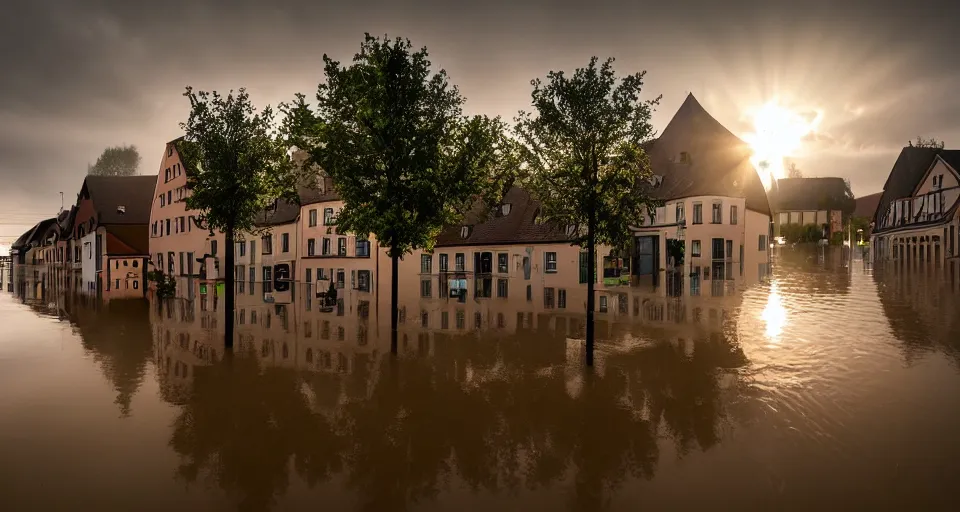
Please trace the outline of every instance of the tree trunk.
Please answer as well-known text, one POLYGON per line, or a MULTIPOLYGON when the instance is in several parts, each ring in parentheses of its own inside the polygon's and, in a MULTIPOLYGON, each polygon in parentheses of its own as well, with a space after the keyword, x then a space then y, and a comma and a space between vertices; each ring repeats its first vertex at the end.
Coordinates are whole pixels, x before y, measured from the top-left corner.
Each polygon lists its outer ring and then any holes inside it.
POLYGON ((596 215, 594 210, 590 211, 588 225, 588 244, 587 248, 588 254, 587 263, 588 267, 587 306, 586 341, 586 366, 593 366, 594 354, 594 335, 595 286, 596 266, 595 247, 596 237, 595 233, 596 227, 596 215))
MULTIPOLYGON (((233 349, 234 328, 235 282, 235 255, 234 230, 231 225, 225 232, 225 260, 224 264, 225 278, 225 333, 224 337, 225 347, 228 351, 233 349)), ((214 287, 213 293, 217 294, 216 283, 214 283, 214 287)))
POLYGON ((391 249, 391 263, 392 267, 391 278, 391 354, 398 354, 398 275, 399 257, 391 249))

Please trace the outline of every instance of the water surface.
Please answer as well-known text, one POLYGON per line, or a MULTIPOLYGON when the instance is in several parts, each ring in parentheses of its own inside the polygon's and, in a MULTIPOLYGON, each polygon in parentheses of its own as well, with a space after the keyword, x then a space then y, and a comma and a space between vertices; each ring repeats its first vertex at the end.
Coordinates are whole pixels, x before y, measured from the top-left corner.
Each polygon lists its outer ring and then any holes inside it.
POLYGON ((425 302, 406 314, 399 357, 389 356, 388 321, 351 305, 343 315, 247 303, 233 354, 222 349, 222 311, 193 302, 97 301, 72 296, 33 305, 0 293, 0 506, 4 510, 497 510, 778 509, 953 509, 952 486, 960 469, 960 283, 952 269, 867 269, 784 259, 768 282, 718 296, 676 298, 632 294, 623 311, 603 317, 595 371, 582 368, 582 317, 571 311, 490 313, 476 304, 425 302))

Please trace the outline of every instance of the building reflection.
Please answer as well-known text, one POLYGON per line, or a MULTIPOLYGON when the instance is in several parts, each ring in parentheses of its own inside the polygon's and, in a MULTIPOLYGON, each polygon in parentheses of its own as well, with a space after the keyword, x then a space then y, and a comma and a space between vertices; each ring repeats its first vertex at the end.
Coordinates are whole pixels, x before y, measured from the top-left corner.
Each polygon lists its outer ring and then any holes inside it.
POLYGON ((200 294, 193 300, 154 301, 150 306, 155 358, 163 398, 181 408, 171 436, 171 446, 182 459, 178 474, 185 482, 214 481, 222 490, 242 496, 242 509, 269 510, 295 476, 313 485, 333 480, 343 483, 364 510, 395 510, 435 499, 452 478, 482 492, 505 493, 542 488, 573 479, 572 509, 600 510, 620 487, 654 476, 665 442, 673 443, 672 454, 708 450, 721 441, 728 404, 737 397, 737 370, 748 363, 735 337, 740 296, 735 281, 706 296, 675 297, 629 288, 608 298, 606 311, 599 314, 596 371, 586 373, 581 365, 583 317, 578 307, 562 310, 542 301, 527 301, 525 294, 500 300, 403 299, 399 358, 389 355, 389 323, 365 297, 346 294, 333 311, 322 311, 310 293, 284 304, 258 302, 259 290, 237 305, 237 338, 233 352, 224 351, 222 299, 213 294, 200 294))
POLYGON ((929 351, 935 350, 947 355, 960 369, 960 338, 956 337, 960 329, 960 260, 948 260, 945 268, 912 268, 902 265, 890 265, 877 269, 874 274, 880 302, 892 332, 901 344, 900 348, 904 359, 908 364, 912 364, 929 351))

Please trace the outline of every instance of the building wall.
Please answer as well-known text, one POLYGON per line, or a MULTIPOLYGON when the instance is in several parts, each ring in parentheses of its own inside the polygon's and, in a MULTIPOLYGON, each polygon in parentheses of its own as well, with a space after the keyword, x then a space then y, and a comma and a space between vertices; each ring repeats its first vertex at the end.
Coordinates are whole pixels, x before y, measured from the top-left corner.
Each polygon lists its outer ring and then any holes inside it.
MULTIPOLYGON (((185 200, 188 194, 187 188, 187 176, 180 157, 173 144, 168 144, 161 160, 148 229, 150 234, 149 244, 150 258, 149 270, 157 269, 170 274, 170 254, 173 253, 173 275, 183 277, 188 274, 191 253, 194 260, 216 249, 216 256, 222 259, 223 251, 223 234, 215 233, 211 236, 209 231, 199 227, 194 216, 197 212, 187 211, 185 200)), ((211 257, 207 263, 207 277, 216 278, 216 260, 211 257)), ((199 275, 201 265, 195 261, 192 266, 193 275, 199 275)))
POLYGON ((918 188, 916 195, 922 195, 940 189, 950 188, 960 186, 960 181, 951 169, 942 160, 937 159, 918 188), (934 177, 943 176, 943 183, 936 190, 933 185, 934 177))
POLYGON ((96 230, 80 238, 82 287, 79 291, 86 293, 91 293, 96 291, 97 279, 96 281, 97 270, 96 266, 97 232, 96 230))
MULTIPOLYGON (((343 278, 343 288, 338 288, 338 298, 345 298, 347 304, 361 300, 375 302, 380 282, 383 278, 385 269, 389 273, 389 259, 386 267, 380 266, 378 273, 379 254, 385 253, 374 236, 367 236, 366 255, 359 254, 358 238, 355 234, 339 232, 335 223, 325 219, 324 210, 330 210, 334 220, 343 206, 343 201, 327 201, 305 205, 301 208, 299 227, 300 232, 299 241, 300 264, 297 273, 297 280, 304 285, 305 293, 311 293, 315 298, 316 292, 325 292, 331 280, 336 284, 338 274, 342 272, 343 278), (359 289, 358 273, 367 272, 370 276, 366 290, 359 289), (338 240, 344 240, 346 247, 346 254, 342 257, 338 251, 338 240), (324 239, 328 240, 329 250, 324 254, 324 239), (314 247, 313 255, 310 253, 311 239, 314 247)), ((389 274, 386 274, 388 280, 383 282, 389 283, 389 274)))
POLYGON ((105 257, 105 272, 103 298, 130 298, 143 297, 145 292, 147 257, 105 257))

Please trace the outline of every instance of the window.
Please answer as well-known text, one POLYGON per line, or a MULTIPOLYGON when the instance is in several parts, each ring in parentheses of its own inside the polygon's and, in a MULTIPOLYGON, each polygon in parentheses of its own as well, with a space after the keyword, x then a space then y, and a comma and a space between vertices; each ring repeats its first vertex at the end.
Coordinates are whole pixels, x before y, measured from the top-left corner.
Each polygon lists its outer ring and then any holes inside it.
POLYGON ((166 200, 165 202, 166 196, 163 194, 162 193, 159 197, 160 201, 160 206, 163 207, 166 205, 166 200))
POLYGON ((305 272, 305 282, 307 283, 311 283, 312 281, 312 269, 306 267, 305 272))
POLYGON ((497 279, 497 298, 508 298, 508 279, 497 279))
POLYGON ((170 204, 172 204, 172 190, 168 190, 167 193, 166 203, 169 205, 170 204))
POLYGON ((263 292, 268 293, 272 292, 272 270, 270 266, 265 266, 262 268, 263 282, 263 292))
POLYGON ((703 224, 702 215, 702 203, 693 203, 693 224, 703 224))
POLYGON ((345 273, 344 269, 337 269, 336 274, 336 287, 341 289, 344 288, 345 282, 345 273))
POLYGON ((498 253, 498 272, 503 274, 508 273, 509 268, 508 263, 508 253, 498 253))
POLYGON ((455 272, 464 272, 465 262, 465 257, 463 253, 455 253, 455 272))
POLYGON ((606 313, 608 310, 608 297, 602 294, 599 298, 599 312, 602 313, 606 313))
POLYGON ((168 151, 167 156, 172 156, 173 154, 173 146, 171 145, 169 146, 168 147, 168 151))
POLYGON ((441 314, 441 329, 449 329, 449 315, 447 311, 442 311, 441 314))
POLYGON ((551 309, 555 307, 555 289, 551 287, 544 287, 544 308, 551 309))
POLYGON ((282 233, 281 236, 281 250, 284 254, 285 253, 289 252, 289 233, 282 233))
POLYGON ((134 268, 138 268, 138 262, 139 261, 135 260, 133 261, 132 262, 132 267, 134 268))
POLYGON ((330 254, 330 239, 325 237, 322 240, 321 254, 325 256, 330 254))
POLYGON ((309 240, 308 238, 307 250, 308 256, 314 256, 316 247, 315 248, 316 243, 316 239, 311 238, 309 240))
POLYGON ((680 153, 680 155, 679 162, 685 164, 690 163, 690 157, 689 153, 684 151, 680 153))
POLYGON ((420 294, 422 298, 431 298, 431 289, 432 281, 429 279, 422 279, 420 286, 420 294))
POLYGON ((241 241, 236 243, 237 252, 240 257, 245 257, 246 249, 246 243, 241 241))
POLYGON ((365 238, 357 238, 355 242, 355 257, 370 257, 370 242, 365 238))
POLYGON ((432 274, 432 256, 428 254, 421 254, 421 274, 432 274))
POLYGON ((722 203, 718 202, 714 202, 712 205, 712 224, 718 224, 722 223, 722 203))
POLYGON ((357 273, 357 287, 359 291, 368 292, 370 291, 370 280, 371 272, 368 270, 358 270, 357 273))
POLYGON ((734 225, 738 224, 738 209, 736 205, 731 205, 730 210, 730 225, 734 225))
POLYGON ((528 301, 532 301, 532 285, 528 284, 526 288, 526 300, 528 301))
POLYGON ((558 308, 566 308, 566 289, 558 289, 557 294, 557 304, 558 308))
POLYGON ((701 240, 693 240, 691 244, 691 257, 701 257, 701 240))
POLYGON ((170 219, 165 219, 165 235, 169 236, 170 235, 171 229, 170 219))
POLYGON ((318 211, 315 209, 311 209, 309 212, 309 227, 313 227, 317 226, 318 218, 318 211))
POLYGON ((553 273, 557 272, 557 256, 556 252, 545 252, 545 271, 548 273, 553 273))
POLYGON ((256 247, 256 245, 255 240, 251 240, 249 245, 250 245, 249 249, 250 255, 250 262, 251 264, 255 263, 256 247))
POLYGON ((267 254, 272 254, 272 235, 267 234, 261 237, 262 250, 262 254, 266 255, 267 254))
POLYGON ((462 226, 461 229, 461 238, 465 239, 469 237, 470 233, 470 227, 468 226, 462 226))
POLYGON ((211 255, 213 256, 217 256, 218 252, 218 244, 217 240, 211 240, 211 255))
POLYGON ((758 244, 758 250, 763 251, 767 249, 766 235, 759 235, 758 244))
POLYGON ((120 289, 120 281, 121 280, 117 279, 115 281, 115 289, 120 289))
POLYGON ((338 243, 338 256, 343 257, 347 257, 347 241, 346 237, 339 237, 337 241, 338 243))
POLYGON ((461 309, 456 310, 456 328, 461 330, 465 328, 465 312, 461 309))
POLYGON ((169 168, 168 167, 165 171, 165 182, 166 182, 170 181, 171 177, 171 169, 169 168))
POLYGON ((329 226, 335 224, 335 220, 333 216, 333 208, 324 208, 323 213, 323 224, 329 226))
POLYGON ((439 257, 439 270, 441 273, 449 271, 448 270, 448 255, 446 254, 440 254, 439 257))
POLYGON ((133 287, 135 290, 138 289, 138 284, 139 284, 137 280, 134 280, 133 283, 133 287))
POLYGON ((685 208, 683 202, 678 202, 676 205, 676 221, 681 224, 685 219, 685 208))
POLYGON ((252 264, 249 268, 249 294, 252 295, 255 293, 256 269, 252 264))
POLYGON ((183 252, 179 252, 179 274, 182 275, 185 273, 185 253, 183 252))

